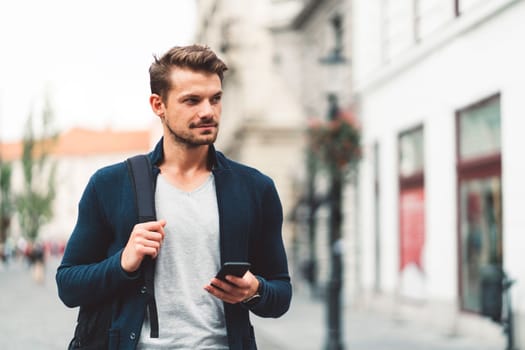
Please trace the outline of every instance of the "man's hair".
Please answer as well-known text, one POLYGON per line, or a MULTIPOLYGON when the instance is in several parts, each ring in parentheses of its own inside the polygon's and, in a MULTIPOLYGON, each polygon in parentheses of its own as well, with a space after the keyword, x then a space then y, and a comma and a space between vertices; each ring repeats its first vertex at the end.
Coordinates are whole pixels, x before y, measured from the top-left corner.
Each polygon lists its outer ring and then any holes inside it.
POLYGON ((173 47, 164 54, 160 58, 154 55, 154 61, 149 68, 151 93, 158 94, 165 103, 171 84, 170 75, 172 67, 188 68, 195 71, 202 71, 217 74, 222 82, 224 73, 228 69, 225 63, 207 46, 194 44, 195 45, 173 47))

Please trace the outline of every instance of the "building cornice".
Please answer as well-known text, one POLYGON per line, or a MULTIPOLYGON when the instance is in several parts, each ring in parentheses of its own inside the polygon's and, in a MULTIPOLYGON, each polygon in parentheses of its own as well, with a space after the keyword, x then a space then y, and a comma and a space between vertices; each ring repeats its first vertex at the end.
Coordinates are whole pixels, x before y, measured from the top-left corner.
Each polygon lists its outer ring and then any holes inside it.
POLYGON ((464 15, 458 18, 454 18, 448 26, 427 39, 416 45, 397 57, 391 62, 384 64, 368 76, 359 81, 355 81, 354 90, 358 95, 372 91, 383 86, 383 84, 391 82, 396 77, 439 50, 450 44, 457 38, 469 33, 471 30, 496 17, 512 6, 522 2, 524 0, 504 0, 488 2, 477 13, 464 15))

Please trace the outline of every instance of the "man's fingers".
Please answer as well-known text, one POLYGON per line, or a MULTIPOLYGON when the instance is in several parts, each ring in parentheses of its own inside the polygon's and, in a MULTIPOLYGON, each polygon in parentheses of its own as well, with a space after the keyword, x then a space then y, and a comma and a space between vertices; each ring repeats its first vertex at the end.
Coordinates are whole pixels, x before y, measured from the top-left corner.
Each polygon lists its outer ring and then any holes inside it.
POLYGON ((134 247, 136 252, 140 256, 148 255, 154 258, 158 255, 158 252, 161 246, 162 240, 162 235, 156 232, 152 232, 146 231, 140 235, 136 235, 133 240, 134 247))
POLYGON ((231 293, 231 292, 234 287, 230 284, 219 279, 215 278, 213 278, 210 283, 210 285, 214 286, 214 287, 223 291, 227 293, 231 293))
POLYGON ((148 255, 154 257, 152 258, 156 258, 158 254, 158 248, 144 245, 141 245, 136 247, 137 252, 142 256, 144 256, 148 255))
POLYGON ((161 242, 157 240, 150 239, 144 238, 140 237, 142 238, 137 238, 136 243, 137 246, 143 246, 149 248, 159 249, 161 245, 161 242))
POLYGON ((246 277, 239 277, 232 275, 227 275, 225 278, 226 280, 232 284, 233 284, 240 288, 249 288, 250 284, 249 283, 246 279, 246 277))
POLYGON ((226 302, 234 304, 239 302, 247 298, 249 289, 245 288, 241 288, 238 286, 228 283, 216 278, 213 278, 210 283, 210 284, 205 287, 205 290, 216 297, 226 302))
POLYGON ((164 235, 158 232, 152 231, 143 231, 141 237, 142 239, 152 241, 158 242, 162 242, 164 235))
POLYGON ((163 223, 165 225, 165 219, 164 222, 149 222, 141 224, 136 225, 132 233, 132 237, 143 237, 147 239, 158 241, 162 241, 165 235, 163 223))
POLYGON ((166 220, 162 219, 163 220, 156 221, 152 221, 139 224, 135 225, 134 232, 135 230, 139 231, 143 231, 141 230, 152 232, 157 232, 162 235, 163 238, 165 234, 164 229, 165 224, 166 226, 166 220))
POLYGON ((204 287, 205 290, 209 293, 223 301, 224 301, 231 304, 239 303, 240 299, 231 295, 225 291, 217 285, 219 283, 215 283, 211 282, 213 283, 204 287))
POLYGON ((124 270, 128 272, 136 271, 140 266, 143 259, 146 255, 156 258, 165 235, 164 228, 166 224, 166 220, 153 221, 142 223, 135 225, 121 257, 121 265, 124 270))

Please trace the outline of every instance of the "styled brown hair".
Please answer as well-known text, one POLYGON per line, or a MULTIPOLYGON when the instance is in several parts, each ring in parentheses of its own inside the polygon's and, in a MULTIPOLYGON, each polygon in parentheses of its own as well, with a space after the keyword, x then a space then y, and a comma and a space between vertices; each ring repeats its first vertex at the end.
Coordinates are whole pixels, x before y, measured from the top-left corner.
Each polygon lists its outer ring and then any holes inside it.
POLYGON ((192 70, 213 73, 217 74, 222 82, 224 73, 228 68, 224 62, 207 46, 195 44, 187 46, 177 46, 172 48, 159 58, 154 55, 154 61, 149 68, 151 93, 158 94, 164 102, 171 87, 170 73, 173 66, 187 68, 192 70))

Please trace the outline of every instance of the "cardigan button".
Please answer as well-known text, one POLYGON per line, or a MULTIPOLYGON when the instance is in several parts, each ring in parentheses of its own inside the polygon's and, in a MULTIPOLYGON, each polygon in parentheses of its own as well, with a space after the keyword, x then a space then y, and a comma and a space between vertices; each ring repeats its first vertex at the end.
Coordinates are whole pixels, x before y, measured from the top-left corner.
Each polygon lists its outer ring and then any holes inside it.
POLYGON ((130 333, 130 338, 131 340, 135 340, 136 336, 137 335, 133 332, 130 333))
POLYGON ((147 292, 147 288, 146 286, 142 286, 140 292, 141 294, 145 294, 147 292))

